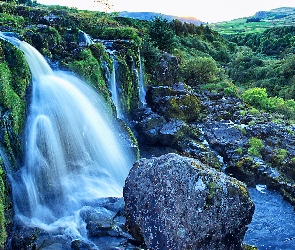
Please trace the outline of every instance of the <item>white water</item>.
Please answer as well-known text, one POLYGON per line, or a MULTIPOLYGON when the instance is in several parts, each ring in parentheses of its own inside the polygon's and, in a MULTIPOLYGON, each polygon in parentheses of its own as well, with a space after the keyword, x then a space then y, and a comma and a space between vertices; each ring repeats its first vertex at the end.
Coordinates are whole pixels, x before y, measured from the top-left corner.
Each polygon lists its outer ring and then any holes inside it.
POLYGON ((88 34, 81 30, 80 29, 78 36, 79 39, 80 37, 80 45, 90 45, 94 43, 91 38, 89 34, 88 36, 88 34))
POLYGON ((143 106, 147 105, 146 104, 145 96, 146 96, 145 82, 143 69, 142 65, 142 61, 140 56, 140 52, 139 55, 139 61, 140 65, 139 72, 139 90, 140 104, 143 106))
POLYGON ((113 67, 110 80, 110 85, 111 97, 113 101, 116 108, 117 114, 117 118, 123 118, 123 117, 120 100, 118 93, 117 83, 116 76, 116 70, 117 62, 114 58, 113 60, 113 67))
POLYGON ((94 202, 96 198, 107 197, 121 197, 125 179, 132 164, 131 154, 128 148, 122 148, 120 141, 120 135, 117 128, 106 114, 107 108, 98 94, 81 80, 68 73, 59 71, 53 71, 39 52, 28 44, 11 37, 0 34, 0 37, 12 43, 24 52, 32 74, 33 82, 32 98, 25 130, 25 153, 24 166, 11 177, 12 181, 13 195, 16 216, 23 220, 26 224, 37 226, 50 231, 62 227, 71 234, 78 235, 83 234, 83 224, 77 214, 81 208, 94 202))

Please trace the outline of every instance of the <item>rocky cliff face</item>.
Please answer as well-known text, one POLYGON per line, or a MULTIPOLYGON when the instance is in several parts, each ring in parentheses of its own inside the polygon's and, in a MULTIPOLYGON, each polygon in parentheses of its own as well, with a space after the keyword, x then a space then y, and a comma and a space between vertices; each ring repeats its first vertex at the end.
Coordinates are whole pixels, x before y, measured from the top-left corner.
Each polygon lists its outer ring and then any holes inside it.
POLYGON ((128 227, 132 235, 139 241, 143 241, 149 249, 227 249, 241 249, 241 244, 254 210, 254 205, 250 199, 246 186, 242 183, 211 168, 194 159, 180 156, 176 154, 167 154, 157 158, 142 159, 134 164, 127 178, 124 190, 125 209, 128 227))

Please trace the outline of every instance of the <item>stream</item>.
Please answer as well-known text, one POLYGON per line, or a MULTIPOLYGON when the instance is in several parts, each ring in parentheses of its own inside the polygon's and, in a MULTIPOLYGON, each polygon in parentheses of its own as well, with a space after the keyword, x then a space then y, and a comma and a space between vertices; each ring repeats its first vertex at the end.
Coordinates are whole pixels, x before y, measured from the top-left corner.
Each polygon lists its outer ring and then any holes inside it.
POLYGON ((249 188, 250 195, 255 204, 255 211, 250 225, 244 239, 244 242, 250 245, 255 245, 260 250, 264 250, 268 249, 275 250, 295 250, 295 213, 293 207, 282 198, 277 192, 266 189, 264 185, 257 185, 256 188, 249 188))

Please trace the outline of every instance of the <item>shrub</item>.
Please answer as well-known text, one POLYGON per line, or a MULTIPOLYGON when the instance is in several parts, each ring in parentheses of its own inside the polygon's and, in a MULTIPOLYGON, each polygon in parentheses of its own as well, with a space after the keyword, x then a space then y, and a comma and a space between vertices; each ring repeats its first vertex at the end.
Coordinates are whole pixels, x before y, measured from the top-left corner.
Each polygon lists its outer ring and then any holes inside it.
POLYGON ((282 163, 286 158, 288 154, 288 151, 284 149, 278 149, 274 152, 276 153, 276 157, 278 161, 278 162, 282 163))
POLYGON ((135 41, 136 44, 140 44, 141 43, 141 39, 138 35, 138 34, 137 30, 131 27, 105 27, 99 35, 100 38, 103 39, 122 39, 131 40, 135 41))
POLYGON ((180 74, 183 79, 186 83, 190 85, 195 86, 199 84, 204 84, 210 82, 212 82, 215 78, 218 71, 216 64, 216 63, 212 58, 208 57, 197 57, 195 58, 187 61, 180 65, 179 70, 180 70, 180 74))
POLYGON ((246 90, 242 95, 242 99, 247 103, 255 107, 255 108, 264 109, 267 107, 268 107, 268 95, 265 88, 253 88, 246 90))

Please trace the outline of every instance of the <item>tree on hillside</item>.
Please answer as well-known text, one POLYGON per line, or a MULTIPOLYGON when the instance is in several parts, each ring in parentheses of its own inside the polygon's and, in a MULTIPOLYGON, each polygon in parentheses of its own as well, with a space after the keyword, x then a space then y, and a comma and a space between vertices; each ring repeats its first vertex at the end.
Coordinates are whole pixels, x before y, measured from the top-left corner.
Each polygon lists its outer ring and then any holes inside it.
POLYGON ((162 18, 163 17, 157 17, 153 19, 150 29, 149 34, 151 38, 155 43, 155 44, 159 49, 167 52, 171 52, 174 46, 174 37, 175 35, 167 20, 162 18))

